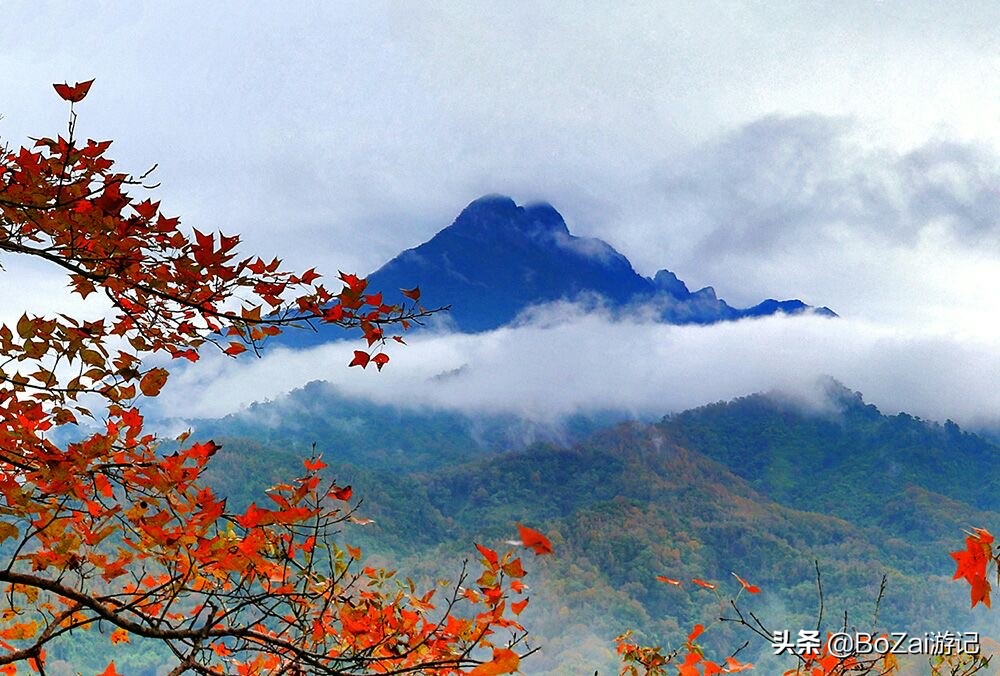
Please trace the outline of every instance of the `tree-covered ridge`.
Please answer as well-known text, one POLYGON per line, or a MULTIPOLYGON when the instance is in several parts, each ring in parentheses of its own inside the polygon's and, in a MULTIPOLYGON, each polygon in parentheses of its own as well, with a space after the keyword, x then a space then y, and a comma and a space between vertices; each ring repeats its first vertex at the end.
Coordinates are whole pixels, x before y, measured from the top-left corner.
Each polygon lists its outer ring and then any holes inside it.
MULTIPOLYGON (((641 627, 651 638, 682 640, 694 621, 707 622, 719 611, 710 594, 663 585, 655 576, 731 580, 732 571, 751 578, 765 593, 754 600, 780 628, 798 629, 816 622, 815 559, 820 562, 830 617, 846 612, 862 626, 871 618, 882 574, 889 576, 880 624, 890 630, 983 629, 982 618, 969 612, 963 591, 948 581, 954 569, 946 553, 963 527, 997 521, 986 494, 963 495, 958 488, 970 466, 988 483, 996 476, 989 460, 996 446, 951 424, 940 425, 904 415, 886 416, 851 395, 845 405, 816 413, 776 397, 758 395, 682 413, 657 424, 627 423, 601 430, 574 444, 537 443, 521 450, 485 453, 469 439, 464 460, 405 471, 386 471, 381 458, 352 457, 353 467, 338 469, 338 479, 351 481, 364 498, 363 513, 376 521, 366 531, 365 547, 386 556, 402 554, 430 578, 451 573, 438 563, 453 558, 469 540, 498 544, 509 535, 506 524, 522 520, 543 526, 560 554, 536 568, 528 578, 537 602, 524 612, 544 649, 529 668, 577 674, 582 666, 612 664, 611 638, 626 627, 641 627), (858 463, 868 456, 913 460, 926 477, 901 470, 880 473, 867 464, 853 471, 847 447, 858 463), (951 456, 956 462, 934 464, 939 456, 951 456)), ((246 462, 265 475, 271 465, 291 461, 296 452, 229 440, 215 463, 226 492, 237 491, 227 467, 246 462)), ((737 636, 717 630, 705 639, 731 648, 737 636)), ((333 434, 316 440, 333 457, 337 452, 337 437, 333 434)), ((309 428, 310 415, 286 423, 309 428)), ((458 443, 449 457, 454 461, 463 455, 458 443)), ((415 445, 414 454, 434 452, 415 445)))
MULTIPOLYGON (((965 432, 950 420, 942 424, 902 413, 887 415, 835 382, 829 383, 830 406, 811 414, 790 400, 758 394, 673 415, 661 421, 660 428, 693 449, 720 462, 777 501, 804 509, 834 514, 864 525, 881 516, 888 525, 896 522, 886 513, 909 489, 920 488, 984 510, 1000 510, 1000 473, 996 466, 1000 448, 980 436, 965 432), (802 490, 804 479, 810 475, 823 476, 823 490, 802 490)), ((927 523, 941 534, 946 532, 940 523, 927 523)))
POLYGON ((521 449, 537 441, 571 443, 621 419, 615 413, 582 414, 551 422, 529 420, 510 414, 484 414, 472 416, 439 409, 376 403, 364 398, 348 396, 327 381, 313 381, 277 400, 252 404, 245 409, 218 419, 206 419, 191 421, 197 435, 205 437, 243 437, 267 445, 309 454, 314 444, 325 449, 338 464, 356 465, 371 469, 418 471, 467 461, 474 457, 521 449))

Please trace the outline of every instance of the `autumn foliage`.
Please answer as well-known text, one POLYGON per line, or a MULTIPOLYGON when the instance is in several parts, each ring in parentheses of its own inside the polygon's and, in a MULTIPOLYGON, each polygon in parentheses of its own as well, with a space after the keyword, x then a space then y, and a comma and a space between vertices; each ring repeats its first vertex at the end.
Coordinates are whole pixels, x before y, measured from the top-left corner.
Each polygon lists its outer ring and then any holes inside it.
POLYGON ((957 564, 954 579, 965 579, 970 585, 971 606, 975 607, 978 603, 983 603, 986 607, 991 607, 991 588, 987 578, 987 566, 996 561, 996 555, 993 549, 994 536, 984 529, 976 528, 965 538, 966 546, 964 550, 955 551, 950 554, 957 564))
MULTIPOLYGON (((162 213, 159 202, 131 196, 146 189, 147 177, 119 172, 107 154, 112 142, 75 139, 76 107, 89 93, 92 82, 53 85, 71 109, 67 135, 37 140, 31 147, 0 148, 0 252, 46 262, 66 275, 71 294, 104 299, 98 319, 26 313, 0 329, 0 673, 17 673, 18 664, 44 674, 47 646, 82 631, 102 632, 112 646, 140 639, 161 642, 175 658, 172 674, 332 674, 407 673, 495 675, 518 672, 528 651, 519 618, 529 603, 522 560, 512 551, 502 552, 480 543, 475 571, 464 569, 454 585, 424 589, 389 570, 364 564, 361 550, 342 541, 341 530, 366 524, 351 486, 334 480, 320 455, 305 459, 298 476, 274 487, 243 511, 233 511, 202 479, 218 446, 210 440, 160 439, 146 429, 139 404, 165 388, 172 363, 196 363, 207 348, 235 358, 257 353, 266 340, 285 330, 325 324, 360 333, 362 344, 344 359, 347 365, 380 370, 391 361, 386 346, 404 342, 400 333, 435 311, 422 307, 419 287, 400 290, 405 301, 393 305, 356 274, 340 273, 330 287, 315 268, 296 273, 283 269, 280 259, 238 255, 239 236, 181 227, 179 219, 162 213)), ((696 625, 676 650, 639 645, 628 632, 616 641, 623 674, 725 674, 753 669, 736 652, 710 657, 698 640, 713 626, 696 625)), ((958 565, 954 577, 970 584, 971 603, 990 606, 989 566, 998 562, 991 533, 975 528, 952 556, 958 565)), ((893 656, 835 657, 825 647, 797 658, 794 674, 896 673, 893 656)), ((738 623, 765 640, 767 634, 740 612, 738 600, 760 594, 761 589, 734 572, 737 588, 732 598, 723 598, 718 581, 657 576, 663 584, 713 595, 736 614, 718 620, 738 623)), ((509 542, 541 555, 553 553, 552 543, 539 531, 516 523, 518 539, 509 542)), ((110 659, 100 676, 120 673, 110 659)))
MULTIPOLYGON (((788 643, 788 632, 771 633, 762 618, 750 610, 741 609, 740 601, 744 594, 757 595, 762 590, 735 573, 731 573, 739 585, 737 593, 727 598, 720 590, 720 584, 698 578, 691 579, 695 593, 712 592, 719 609, 718 619, 708 625, 696 624, 681 646, 672 650, 654 646, 645 646, 636 642, 631 631, 616 637, 617 650, 621 660, 620 676, 706 676, 752 671, 755 665, 738 659, 738 655, 752 644, 749 639, 728 656, 712 658, 698 641, 709 629, 727 623, 741 627, 749 636, 778 647, 774 653, 783 655, 795 665, 791 668, 782 670, 782 676, 845 676, 852 674, 875 676, 900 675, 904 672, 887 634, 880 634, 884 648, 871 650, 857 646, 846 655, 840 642, 834 650, 832 633, 828 633, 822 641, 819 630, 822 614, 815 630, 815 643, 809 646, 788 643)), ((953 652, 927 656, 926 672, 935 676, 969 676, 989 668, 991 659, 977 654, 953 652)), ((657 576, 658 581, 673 587, 684 587, 684 581, 666 576, 657 576)), ((821 597, 822 588, 817 577, 821 597)))
MULTIPOLYGON (((173 674, 428 673, 504 674, 519 668, 525 631, 515 618, 526 606, 521 559, 479 545, 481 574, 465 573, 454 587, 424 590, 386 570, 363 565, 360 550, 335 540, 335 530, 360 522, 351 488, 328 479, 321 457, 308 458, 298 477, 274 487, 243 512, 234 513, 201 479, 218 445, 181 435, 167 446, 145 429, 140 400, 156 396, 167 383, 170 361, 197 362, 203 349, 214 347, 234 358, 288 327, 323 323, 361 332, 365 347, 354 352, 350 365, 385 367, 388 334, 426 316, 417 288, 404 290, 405 304, 388 304, 357 275, 342 273, 330 288, 315 269, 296 274, 282 269, 280 259, 237 256, 238 236, 184 229, 153 200, 134 198, 147 178, 119 172, 107 154, 111 141, 76 141, 74 105, 85 99, 93 81, 54 87, 71 108, 68 135, 39 139, 32 147, 0 152, 0 252, 46 261, 67 275, 70 290, 81 297, 102 296, 112 309, 103 319, 84 320, 66 315, 23 314, 14 326, 0 325, 0 592, 0 673, 15 673, 18 662, 43 672, 48 644, 99 625, 113 645, 139 637, 160 641, 176 657, 173 674), (75 428, 76 442, 56 443, 59 429, 75 428)), ((540 555, 552 550, 542 534, 519 525, 522 542, 540 555)), ((112 661, 103 674, 118 674, 112 661)))
MULTIPOLYGON (((698 640, 709 627, 699 623, 694 626, 681 647, 671 650, 665 650, 658 646, 643 646, 633 641, 631 631, 616 637, 617 651, 622 661, 621 676, 664 676, 668 673, 675 673, 681 676, 706 676, 751 671, 754 665, 737 659, 738 650, 730 655, 715 659, 709 658, 698 640)), ((690 581, 700 593, 711 592, 724 608, 725 603, 719 591, 719 584, 693 577, 690 581)), ((734 572, 733 575, 741 587, 732 600, 733 608, 743 593, 759 594, 761 590, 756 586, 749 583, 734 572)), ((679 588, 684 586, 683 580, 661 575, 656 578, 660 583, 679 588)))

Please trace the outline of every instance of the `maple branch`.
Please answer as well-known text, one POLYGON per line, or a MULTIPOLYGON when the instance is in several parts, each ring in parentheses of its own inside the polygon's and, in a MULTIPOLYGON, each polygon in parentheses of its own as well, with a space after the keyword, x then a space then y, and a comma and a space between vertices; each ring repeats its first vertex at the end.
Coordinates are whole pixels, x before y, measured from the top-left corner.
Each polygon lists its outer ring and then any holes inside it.
MULTIPOLYGON (((138 636, 164 641, 215 638, 233 638, 250 640, 265 645, 273 645, 294 654, 297 658, 311 662, 323 658, 289 642, 247 627, 220 627, 207 623, 199 629, 162 628, 127 619, 118 612, 109 608, 101 601, 101 597, 94 597, 54 580, 7 570, 0 570, 0 582, 8 582, 51 592, 60 597, 74 601, 78 607, 90 609, 97 617, 138 636)), ((0 665, 7 664, 38 656, 40 648, 49 638, 25 649, 0 655, 0 665)), ((340 675, 347 676, 346 672, 335 670, 325 672, 333 676, 340 675)), ((143 621, 149 623, 151 618, 139 614, 143 621)), ((386 673, 406 673, 409 669, 386 673)))
MULTIPOLYGON (((478 591, 464 594, 468 563, 442 606, 431 605, 433 589, 422 596, 383 588, 391 574, 359 564, 360 551, 348 546, 348 561, 331 538, 362 504, 334 482, 320 493, 317 460, 306 464, 309 475, 272 489, 279 509, 250 508, 235 515, 200 480, 216 443, 194 443, 163 455, 134 405, 138 396, 156 397, 168 377, 165 367, 144 368, 139 357, 164 352, 196 361, 198 348, 209 341, 234 356, 290 325, 317 330, 318 322, 362 330, 369 345, 351 365, 386 365, 384 326, 402 325, 402 331, 449 306, 428 310, 419 304, 419 288, 401 291, 411 302, 388 305, 356 275, 340 273, 343 289, 337 294, 314 282, 320 275, 312 268, 299 276, 280 269, 280 260, 235 259, 239 236, 178 230, 179 219, 165 217, 152 200, 134 201, 122 188, 145 184, 154 168, 138 177, 110 172, 113 162, 103 155, 111 141, 77 143, 75 103, 83 99, 93 81, 54 87, 71 104, 68 139, 38 138, 35 149, 0 155, 0 254, 28 255, 55 265, 69 275, 71 290, 84 298, 100 288, 112 304, 113 323, 23 315, 14 326, 0 325, 0 459, 8 468, 0 474, 0 542, 14 537, 16 545, 0 577, 15 615, 0 618, 4 638, 30 643, 19 650, 3 642, 0 666, 24 660, 44 675, 42 645, 83 626, 111 624, 113 642, 130 635, 161 641, 179 661, 171 673, 218 674, 218 659, 233 653, 250 659, 255 673, 320 674, 453 672, 474 664, 493 664, 490 673, 520 658, 510 648, 526 647, 524 630, 506 611, 505 601, 524 587, 504 583, 524 575, 518 559, 486 557, 478 591), (78 412, 94 417, 79 401, 88 392, 106 399, 105 429, 60 447, 50 441, 50 429, 76 422, 78 412), (511 628, 507 648, 497 647, 491 634, 499 627, 511 628), (484 610, 470 618, 461 614, 461 597, 484 610), (494 659, 487 663, 472 656, 491 647, 494 659), (226 335, 242 340, 222 347, 226 335), (28 611, 39 620, 18 621, 28 611)), ((512 606, 518 614, 528 599, 512 606)))
POLYGON ((823 592, 821 574, 818 559, 815 559, 814 562, 816 577, 817 590, 819 602, 819 606, 816 629, 817 633, 821 630, 824 610, 824 596, 823 592))

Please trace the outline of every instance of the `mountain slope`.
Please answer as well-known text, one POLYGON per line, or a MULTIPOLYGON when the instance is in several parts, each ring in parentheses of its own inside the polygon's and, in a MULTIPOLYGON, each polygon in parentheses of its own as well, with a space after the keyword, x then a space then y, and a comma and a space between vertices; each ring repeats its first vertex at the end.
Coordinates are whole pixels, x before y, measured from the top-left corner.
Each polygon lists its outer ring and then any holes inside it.
MULTIPOLYGON (((679 589, 656 582, 657 574, 685 580, 695 576, 726 584, 735 570, 765 590, 744 603, 773 625, 794 630, 815 623, 816 599, 813 560, 821 564, 829 622, 839 621, 846 609, 854 625, 867 627, 882 574, 888 574, 889 586, 880 610, 884 630, 937 631, 944 627, 986 631, 990 617, 968 610, 968 589, 950 580, 955 565, 946 553, 960 543, 962 528, 999 524, 997 446, 948 424, 942 426, 904 415, 886 416, 847 390, 831 383, 831 396, 838 407, 812 412, 772 396, 756 395, 671 416, 659 424, 628 423, 606 428, 575 443, 537 443, 516 451, 483 450, 468 435, 432 458, 440 436, 415 429, 434 420, 399 412, 407 425, 392 443, 405 445, 407 459, 395 466, 377 453, 368 458, 357 439, 318 424, 343 402, 333 398, 324 412, 321 388, 304 393, 314 404, 294 418, 291 407, 269 410, 265 404, 240 422, 240 433, 255 437, 254 428, 280 416, 283 429, 313 430, 331 468, 365 500, 360 511, 376 523, 344 533, 346 541, 363 545, 368 554, 425 580, 458 575, 458 562, 472 551, 473 541, 501 548, 519 520, 550 534, 557 549, 552 559, 529 559, 532 602, 522 618, 545 648, 526 673, 610 673, 612 637, 629 626, 645 630, 652 641, 678 642, 694 622, 708 623, 720 610, 710 594, 687 585, 679 589), (354 445, 347 467, 337 448, 354 445)), ((231 438, 213 462, 213 482, 235 503, 298 470, 302 452, 279 446, 281 433, 262 445, 231 438)), ((730 649, 742 640, 716 627, 710 634, 730 649)), ((372 413, 358 402, 350 415, 363 419, 372 413)))
MULTIPOLYGON (((605 302, 614 307, 653 303, 663 320, 672 323, 705 323, 785 312, 794 314, 810 308, 799 300, 781 301, 769 299, 747 310, 734 308, 717 298, 711 286, 692 293, 671 271, 661 270, 652 279, 639 275, 625 256, 600 239, 572 236, 562 216, 548 203, 518 206, 508 197, 490 194, 469 204, 451 225, 417 248, 406 250, 368 277, 371 287, 389 291, 419 283, 427 301, 451 304, 450 318, 460 330, 475 332, 506 325, 528 306, 551 301, 580 299, 605 302)), ((834 315, 828 308, 819 308, 820 313, 834 315)))
MULTIPOLYGON (((866 523, 893 506, 893 501, 911 487, 921 488, 980 509, 1000 511, 1000 447, 986 439, 963 431, 950 420, 943 425, 904 414, 885 415, 854 392, 831 380, 826 387, 833 409, 810 414, 793 402, 759 394, 695 409, 667 417, 658 427, 690 448, 722 463, 773 499, 800 509, 836 514, 857 523, 866 523), (811 477, 823 480, 823 490, 802 490, 802 483, 811 477)), ((922 525, 932 529, 933 522, 922 525)))
MULTIPOLYGON (((590 673, 566 665, 579 656, 581 640, 596 654, 627 626, 647 631, 653 641, 678 644, 693 622, 711 623, 720 610, 712 595, 687 584, 681 590, 658 583, 655 576, 708 579, 733 593, 731 571, 740 573, 766 590, 759 597, 745 598, 742 603, 772 626, 799 628, 816 623, 815 560, 822 570, 829 626, 835 626, 846 612, 855 626, 864 627, 871 621, 881 575, 888 575, 888 589, 879 609, 882 629, 920 633, 948 625, 987 631, 983 616, 969 611, 967 589, 950 581, 954 566, 947 554, 969 524, 997 524, 1000 515, 910 484, 896 491, 877 481, 859 485, 833 475, 800 476, 799 492, 832 492, 877 508, 861 523, 840 518, 836 513, 799 510, 765 495, 725 466, 685 447, 660 427, 626 423, 569 448, 544 445, 388 483, 373 478, 358 484, 369 496, 365 510, 377 518, 381 531, 370 546, 376 551, 399 537, 391 548, 401 552, 417 544, 408 562, 430 577, 440 561, 455 560, 473 541, 499 547, 512 533, 512 524, 521 520, 551 534, 557 553, 551 561, 531 560, 534 607, 523 621, 540 632, 545 653, 530 666, 530 673, 590 673)), ((747 637, 716 626, 709 642, 731 649, 747 637)))
POLYGON ((256 444, 268 447, 278 447, 297 458, 308 457, 314 444, 333 462, 375 470, 399 472, 425 471, 507 451, 518 450, 539 441, 571 443, 622 419, 611 413, 580 414, 549 423, 528 420, 509 414, 490 414, 468 415, 453 411, 379 404, 366 399, 346 395, 329 382, 313 381, 273 401, 252 404, 245 409, 218 419, 195 420, 191 423, 198 437, 222 439, 253 439, 256 444))

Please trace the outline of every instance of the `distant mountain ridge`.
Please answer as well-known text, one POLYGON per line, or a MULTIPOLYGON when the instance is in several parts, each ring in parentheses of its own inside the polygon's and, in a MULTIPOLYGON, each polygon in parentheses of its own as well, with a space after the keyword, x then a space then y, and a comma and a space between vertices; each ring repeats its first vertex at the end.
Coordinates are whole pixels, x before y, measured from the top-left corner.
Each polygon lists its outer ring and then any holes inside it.
POLYGON ((471 202, 452 223, 422 245, 404 251, 369 276, 369 287, 389 292, 419 284, 428 304, 450 304, 449 318, 460 331, 472 332, 490 330, 508 324, 531 305, 564 300, 587 300, 607 303, 611 308, 654 307, 660 320, 673 324, 702 324, 782 313, 797 314, 811 310, 827 316, 837 316, 828 307, 813 308, 800 300, 766 300, 750 308, 734 308, 718 297, 711 286, 693 292, 673 273, 663 268, 652 279, 636 273, 628 259, 603 240, 572 235, 560 213, 548 203, 519 206, 508 196, 488 195, 471 202))
MULTIPOLYGON (((390 557, 408 575, 431 580, 454 574, 473 542, 500 547, 520 521, 550 534, 557 554, 549 560, 530 558, 532 599, 524 619, 544 649, 527 664, 533 674, 617 673, 611 639, 629 626, 646 630, 650 641, 679 645, 694 622, 713 623, 720 607, 686 582, 696 575, 731 590, 734 570, 762 587, 764 594, 741 602, 775 626, 814 626, 816 615, 815 561, 821 566, 828 627, 838 627, 844 612, 866 623, 871 616, 883 572, 889 581, 878 615, 886 630, 919 633, 950 625, 992 636, 986 616, 970 612, 967 588, 951 580, 955 562, 948 556, 968 527, 1000 523, 1000 447, 949 422, 938 424, 902 413, 887 415, 833 379, 825 385, 830 406, 807 408, 784 394, 756 394, 671 415, 657 423, 630 422, 596 426, 582 419, 566 435, 542 434, 512 443, 526 428, 513 418, 420 409, 405 410, 339 395, 333 386, 315 382, 281 401, 261 404, 243 414, 195 424, 197 436, 211 435, 223 444, 206 478, 235 505, 246 505, 268 486, 282 481, 312 453, 321 452, 332 473, 365 498, 359 513, 375 520, 368 527, 351 529, 349 540, 370 555, 390 557), (658 574, 684 580, 682 589, 656 581, 658 574)), ((706 637, 716 651, 737 645, 738 635, 718 625, 706 637)), ((759 664, 760 673, 783 673, 775 664, 759 664)))

